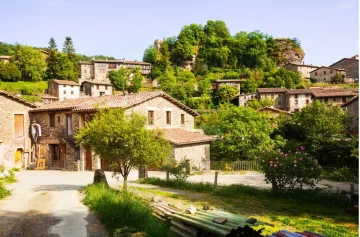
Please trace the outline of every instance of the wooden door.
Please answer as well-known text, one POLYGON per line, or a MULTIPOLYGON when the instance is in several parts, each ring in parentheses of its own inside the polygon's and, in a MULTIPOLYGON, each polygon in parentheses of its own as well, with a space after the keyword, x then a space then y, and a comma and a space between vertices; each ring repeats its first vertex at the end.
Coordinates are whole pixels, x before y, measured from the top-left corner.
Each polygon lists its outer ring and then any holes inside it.
POLYGON ((17 149, 17 151, 15 153, 15 165, 21 165, 22 163, 22 156, 23 152, 22 154, 22 149, 17 149))
POLYGON ((65 145, 61 146, 62 145, 53 144, 49 144, 49 150, 50 156, 52 163, 52 167, 55 168, 64 168, 64 161, 66 152, 65 148, 66 149, 65 145))
POLYGON ((85 167, 86 165, 85 169, 87 170, 90 170, 91 172, 92 168, 92 151, 90 148, 86 150, 86 160, 85 167))

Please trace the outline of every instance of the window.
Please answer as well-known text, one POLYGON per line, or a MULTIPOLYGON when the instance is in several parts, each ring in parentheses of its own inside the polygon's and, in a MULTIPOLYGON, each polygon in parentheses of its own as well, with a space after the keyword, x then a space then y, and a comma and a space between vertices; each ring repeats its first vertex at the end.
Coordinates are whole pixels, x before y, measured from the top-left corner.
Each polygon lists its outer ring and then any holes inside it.
MULTIPOLYGON (((184 126, 185 124, 185 115, 183 114, 181 114, 181 125, 184 126)), ((246 107, 246 104, 245 105, 246 107)))
POLYGON ((278 94, 278 97, 281 97, 281 94, 278 94))
POLYGON ((74 93, 74 91, 71 91, 72 96, 74 93))
POLYGON ((60 123, 60 116, 57 116, 57 121, 59 125, 60 123))
POLYGON ((334 71, 330 70, 330 74, 334 73, 332 72, 334 71))
POLYGON ((328 101, 328 98, 325 98, 325 103, 329 102, 328 101))
POLYGON ((73 85, 71 85, 71 88, 73 88, 73 85))
POLYGON ((295 99, 299 98, 298 97, 298 95, 295 95, 295 99))
POLYGON ((15 114, 14 117, 14 137, 16 138, 23 137, 24 135, 24 115, 22 114, 15 114))
POLYGON ((278 105, 281 105, 281 101, 278 101, 278 105))
POLYGON ((108 88, 107 84, 106 86, 105 84, 105 90, 109 89, 108 88))
POLYGON ((271 95, 271 99, 274 99, 274 95, 271 95))
POLYGON ((309 104, 309 100, 307 98, 306 103, 307 104, 309 104))
POLYGON ((148 111, 148 123, 149 125, 153 125, 154 123, 154 111, 148 111))
POLYGON ((295 104, 298 104, 298 100, 295 100, 295 104))
POLYGON ((109 64, 108 65, 108 69, 116 69, 116 63, 111 63, 109 64))
POLYGON ((326 75, 326 71, 324 71, 324 75, 326 75))
POLYGON ((299 109, 295 109, 294 112, 299 112, 299 109))
POLYGON ((65 91, 64 89, 63 94, 66 94, 66 90, 65 91))
POLYGON ((170 111, 166 111, 166 123, 167 125, 171 125, 171 112, 170 111))
POLYGON ((342 97, 342 102, 345 103, 346 101, 346 97, 342 97))
POLYGON ((96 89, 99 89, 99 85, 96 85, 96 89))
POLYGON ((104 95, 106 93, 104 92, 100 92, 100 96, 104 95))
POLYGON ((317 76, 317 72, 315 72, 315 76, 317 76))
POLYGON ((49 114, 50 127, 55 127, 55 114, 49 114))

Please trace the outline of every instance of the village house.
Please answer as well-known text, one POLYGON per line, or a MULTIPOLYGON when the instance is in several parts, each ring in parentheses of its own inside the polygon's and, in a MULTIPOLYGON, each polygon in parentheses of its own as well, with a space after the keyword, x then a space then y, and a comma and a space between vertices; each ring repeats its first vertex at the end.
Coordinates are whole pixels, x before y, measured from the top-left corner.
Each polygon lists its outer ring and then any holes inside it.
POLYGON ((173 152, 174 158, 178 161, 185 157, 190 162, 191 166, 196 166, 199 170, 210 169, 210 144, 213 139, 200 133, 194 129, 194 118, 198 114, 191 109, 171 97, 163 92, 160 91, 156 92, 138 93, 134 94, 103 96, 60 101, 56 103, 48 104, 30 111, 36 121, 41 127, 42 134, 39 138, 38 147, 41 159, 46 159, 47 166, 52 169, 81 170, 93 170, 101 168, 106 169, 106 164, 89 149, 76 145, 73 135, 83 126, 85 121, 89 121, 99 105, 112 108, 122 108, 129 112, 133 111, 142 114, 147 117, 147 126, 149 129, 156 128, 164 129, 165 138, 169 140, 173 146, 173 152))
POLYGON ((91 62, 81 61, 79 62, 80 68, 80 72, 81 74, 79 79, 79 83, 82 83, 84 81, 90 81, 97 82, 110 83, 108 76, 108 72, 113 70, 117 70, 121 67, 129 68, 130 69, 138 67, 142 68, 141 69, 141 73, 145 76, 151 75, 151 64, 146 62, 139 61, 133 60, 135 61, 129 61, 124 59, 114 60, 99 60, 92 58, 91 62))
POLYGON ((282 88, 258 88, 256 92, 256 97, 258 100, 267 98, 273 100, 274 102, 274 108, 285 110, 286 106, 286 102, 285 95, 286 89, 282 88))
POLYGON ((245 94, 243 93, 238 96, 239 102, 239 106, 243 106, 246 107, 251 100, 256 99, 256 93, 249 93, 245 94))
POLYGON ((112 95, 112 85, 111 83, 101 82, 85 81, 81 84, 80 91, 85 95, 89 95, 87 96, 95 97, 105 95, 112 95))
POLYGON ((57 97, 59 101, 70 99, 76 99, 80 97, 80 85, 77 83, 73 81, 63 80, 57 80, 53 79, 48 82, 48 94, 51 96, 57 97))
POLYGON ((293 90, 287 90, 285 94, 286 100, 286 110, 292 112, 297 112, 301 110, 301 108, 302 108, 311 103, 312 103, 312 90, 308 89, 297 89, 293 90))
POLYGON ((347 110, 350 117, 351 123, 351 130, 352 130, 357 133, 359 132, 359 96, 356 96, 341 106, 342 108, 347 110))
POLYGON ((305 78, 310 78, 310 72, 315 70, 319 67, 316 66, 304 64, 289 63, 283 66, 283 67, 288 70, 301 73, 302 77, 305 78))
POLYGON ((8 92, 0 90, 0 119, 1 123, 0 128, 0 164, 9 167, 26 168, 29 164, 31 160, 32 149, 31 142, 29 135, 30 131, 29 130, 30 123, 29 110, 38 106, 11 94, 8 92))
POLYGON ((238 91, 239 94, 240 92, 240 84, 241 80, 239 79, 219 79, 215 81, 216 82, 212 84, 212 89, 215 90, 219 90, 221 86, 228 85, 235 87, 238 91))
POLYGON ((353 81, 358 81, 359 77, 359 62, 358 55, 356 55, 350 58, 344 58, 335 63, 331 65, 330 66, 330 67, 337 68, 342 68, 346 70, 346 75, 348 78, 352 78, 355 80, 353 81))
POLYGON ((264 107, 257 110, 262 113, 264 113, 269 115, 273 118, 274 118, 278 117, 282 115, 284 116, 288 116, 293 117, 294 114, 286 111, 273 108, 269 107, 264 107))
POLYGON ((342 76, 344 80, 346 76, 346 70, 342 68, 338 68, 321 66, 321 67, 318 68, 310 72, 310 78, 314 79, 318 82, 323 82, 330 83, 332 78, 336 76, 337 73, 340 73, 342 76))
POLYGON ((330 103, 333 105, 341 105, 347 102, 357 95, 359 94, 358 89, 327 89, 323 88, 325 89, 311 89, 313 92, 313 100, 318 100, 325 103, 330 103))
POLYGON ((8 63, 10 61, 10 57, 12 56, 4 56, 0 55, 0 61, 5 62, 3 63, 8 63))

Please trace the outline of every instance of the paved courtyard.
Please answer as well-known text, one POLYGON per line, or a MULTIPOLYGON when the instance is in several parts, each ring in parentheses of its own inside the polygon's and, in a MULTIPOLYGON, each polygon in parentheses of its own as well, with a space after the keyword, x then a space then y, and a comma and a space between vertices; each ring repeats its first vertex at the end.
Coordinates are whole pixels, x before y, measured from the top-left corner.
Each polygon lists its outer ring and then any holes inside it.
MULTIPOLYGON (((0 201, 0 236, 8 237, 35 236, 86 237, 107 236, 106 231, 94 214, 88 210, 88 208, 81 203, 81 196, 78 191, 88 184, 92 183, 94 172, 72 172, 49 170, 44 171, 21 171, 16 173, 17 183, 7 185, 7 188, 13 191, 12 195, 0 201)), ((219 185, 226 185, 239 183, 247 185, 262 187, 270 187, 265 183, 263 174, 256 172, 246 172, 246 174, 219 174, 218 181, 219 185)), ((324 188, 339 189, 349 191, 350 184, 340 182, 322 181, 318 186, 324 188)), ((191 176, 188 181, 197 182, 208 182, 213 183, 214 177, 214 172, 204 173, 205 174, 191 176)), ((118 187, 122 182, 122 178, 117 179, 113 177, 111 172, 105 172, 109 183, 113 187, 118 187)), ((130 173, 129 179, 130 185, 140 185, 132 183, 137 179, 138 174, 136 170, 130 173)), ((165 172, 149 172, 149 177, 155 177, 166 178, 165 172)), ((358 191, 358 184, 356 188, 358 191)))

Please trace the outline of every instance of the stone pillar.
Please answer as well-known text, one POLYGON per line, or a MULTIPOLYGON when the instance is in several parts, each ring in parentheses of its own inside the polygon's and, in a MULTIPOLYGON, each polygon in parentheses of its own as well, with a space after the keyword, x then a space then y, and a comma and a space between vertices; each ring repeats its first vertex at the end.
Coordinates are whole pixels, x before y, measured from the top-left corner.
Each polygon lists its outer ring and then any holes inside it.
POLYGON ((81 149, 80 160, 80 170, 83 171, 85 170, 85 151, 84 153, 83 149, 81 149))

